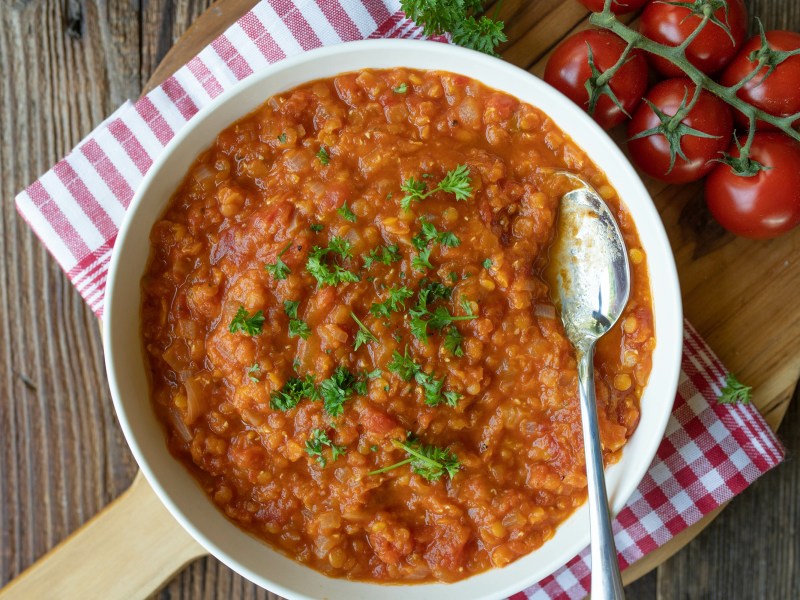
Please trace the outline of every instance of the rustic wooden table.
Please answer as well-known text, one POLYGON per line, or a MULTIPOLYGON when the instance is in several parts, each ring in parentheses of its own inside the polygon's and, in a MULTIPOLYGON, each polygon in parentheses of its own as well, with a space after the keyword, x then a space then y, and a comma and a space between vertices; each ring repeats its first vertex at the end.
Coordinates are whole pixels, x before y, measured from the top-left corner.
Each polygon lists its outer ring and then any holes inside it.
MULTIPOLYGON (((115 419, 106 383, 97 322, 58 267, 14 211, 13 196, 59 158, 125 99, 135 98, 171 45, 210 4, 212 0, 0 0, 0 253, 0 443, 0 586, 5 584, 127 488, 137 470, 115 419)), ((800 402, 794 401, 778 433, 788 448, 787 463, 767 475, 733 502, 702 534, 680 553, 627 588, 629 599, 670 598, 785 599, 800 597, 800 464, 796 459, 800 446, 800 402)), ((162 592, 163 598, 274 598, 212 559, 206 558, 191 565, 162 592)), ((770 28, 800 29, 799 0, 747 0, 750 9, 770 28)), ((509 2, 501 11, 513 40, 515 12, 525 3, 509 2)), ((531 0, 525 16, 536 16, 536 0, 531 0)))

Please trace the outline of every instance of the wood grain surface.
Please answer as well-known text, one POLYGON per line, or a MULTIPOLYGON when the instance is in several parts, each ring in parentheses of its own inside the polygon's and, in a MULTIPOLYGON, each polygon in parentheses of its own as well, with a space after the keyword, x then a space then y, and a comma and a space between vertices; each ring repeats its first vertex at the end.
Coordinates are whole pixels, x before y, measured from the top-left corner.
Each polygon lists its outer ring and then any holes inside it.
MULTIPOLYGON (((137 472, 114 416, 102 363, 102 350, 96 321, 57 266, 14 211, 13 196, 71 148, 123 100, 137 97, 175 41, 211 4, 208 0, 0 0, 0 252, 0 512, 0 585, 7 582, 125 490, 137 472)), ((678 251, 688 315, 732 369, 770 400, 764 408, 770 423, 780 423, 796 382, 798 359, 789 340, 800 334, 800 311, 788 294, 785 302, 769 302, 773 289, 800 289, 800 266, 788 259, 799 255, 800 233, 781 243, 753 243, 721 235, 705 215, 699 186, 666 189, 658 198, 663 218, 680 237, 671 239, 678 251), (765 270, 736 268, 744 254, 771 267, 765 270), (757 319, 758 326, 748 326, 747 314, 770 312, 771 320, 757 319), (714 317, 722 310, 735 316, 735 328, 714 317), (776 254, 788 256, 786 261, 774 261, 776 254)), ((740 496, 699 536, 674 557, 627 588, 629 599, 800 598, 800 468, 796 459, 800 446, 800 402, 794 401, 779 431, 789 453, 788 460, 740 496)), ((587 13, 573 0, 505 0, 498 15, 509 24, 505 59, 536 72, 538 62, 570 27, 581 27, 587 13)), ((206 558, 191 565, 160 594, 164 598, 277 598, 240 578, 214 559, 206 558)), ((800 3, 795 0, 748 0, 748 7, 770 28, 800 29, 800 3)), ((205 18, 224 29, 224 12, 211 10, 205 18)), ((253 1, 225 0, 243 5, 253 1)))

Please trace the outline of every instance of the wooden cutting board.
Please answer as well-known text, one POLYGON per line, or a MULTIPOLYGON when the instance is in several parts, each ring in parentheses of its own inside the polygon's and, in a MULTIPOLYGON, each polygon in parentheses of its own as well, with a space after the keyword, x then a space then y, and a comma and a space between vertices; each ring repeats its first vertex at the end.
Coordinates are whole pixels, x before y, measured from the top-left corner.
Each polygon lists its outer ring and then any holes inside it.
MULTIPOLYGON (((800 231, 765 243, 739 239, 725 233, 705 211, 701 184, 669 186, 644 178, 663 220, 675 254, 682 289, 685 314, 729 368, 755 390, 753 400, 772 428, 776 430, 785 414, 800 375, 800 313, 793 302, 800 285, 800 231)), ((154 593, 188 562, 206 553, 169 514, 140 474, 127 492, 0 592, 2 600, 49 597, 57 580, 61 598, 143 599, 154 593)), ((502 49, 503 59, 541 76, 550 50, 567 34, 587 26, 587 11, 574 0, 504 0, 497 16, 505 22, 509 40, 502 49)), ((146 85, 143 94, 160 84, 254 5, 257 0, 217 0, 173 46, 146 85)), ((688 543, 720 513, 720 508, 623 572, 626 584, 651 571, 688 543)), ((624 132, 613 132, 618 142, 623 142, 624 132)))

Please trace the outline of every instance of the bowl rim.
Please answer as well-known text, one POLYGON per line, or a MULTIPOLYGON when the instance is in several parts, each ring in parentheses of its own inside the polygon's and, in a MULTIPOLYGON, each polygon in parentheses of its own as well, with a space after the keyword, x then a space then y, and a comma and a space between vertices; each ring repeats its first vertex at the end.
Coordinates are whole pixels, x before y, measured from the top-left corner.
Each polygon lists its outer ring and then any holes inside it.
MULTIPOLYGON (((252 582, 289 598, 313 598, 245 565, 221 546, 219 536, 208 535, 206 524, 188 516, 186 508, 176 496, 174 482, 165 482, 156 473, 144 449, 145 432, 135 430, 131 418, 137 410, 129 411, 125 388, 118 373, 124 350, 115 336, 115 322, 130 315, 124 308, 130 301, 117 292, 119 281, 131 275, 126 270, 126 243, 134 218, 155 181, 163 175, 164 165, 179 151, 189 138, 223 106, 269 80, 324 59, 343 59, 355 54, 366 56, 390 53, 397 54, 396 67, 457 72, 482 82, 482 77, 464 72, 489 68, 511 78, 530 78, 524 83, 563 100, 557 111, 565 113, 563 119, 553 119, 561 130, 570 137, 576 128, 587 128, 609 154, 606 162, 614 162, 625 176, 629 195, 643 198, 635 212, 605 169, 611 183, 616 188, 630 213, 641 213, 650 225, 650 246, 665 250, 658 275, 663 283, 658 297, 653 293, 654 323, 657 327, 657 352, 661 347, 665 385, 658 395, 668 398, 669 411, 662 407, 651 427, 647 461, 639 459, 633 472, 627 473, 613 491, 612 508, 615 515, 635 491, 656 454, 671 414, 672 401, 677 390, 681 362, 683 329, 681 297, 677 271, 666 233, 648 192, 635 171, 616 144, 578 107, 540 79, 505 61, 453 45, 416 40, 377 39, 351 42, 311 50, 270 65, 232 86, 203 108, 180 129, 155 160, 139 185, 125 215, 110 259, 105 301, 105 326, 103 330, 106 369, 116 415, 131 450, 145 477, 161 501, 186 531, 211 554, 252 582), (448 69, 411 64, 408 55, 421 52, 445 61, 453 59, 464 65, 461 69, 448 69), (666 324, 656 318, 657 305, 664 309, 666 324)), ((482 594, 480 598, 503 598, 529 586, 567 562, 588 544, 589 532, 587 527, 584 535, 578 536, 557 555, 564 556, 543 575, 515 576, 501 587, 482 594)), ((374 590, 403 589, 405 598, 416 589, 436 594, 452 586, 472 582, 490 572, 506 572, 508 567, 486 571, 452 584, 434 582, 409 585, 379 585, 327 577, 308 567, 303 568, 332 582, 344 582, 374 590)), ((161 429, 162 457, 177 462, 170 454, 161 429)), ((584 512, 585 504, 559 526, 558 530, 584 512)), ((649 263, 651 292, 655 291, 653 265, 649 263)), ((337 73, 380 67, 365 66, 342 69, 337 73)), ((519 98, 525 102, 539 107, 535 98, 519 98)), ((263 542, 259 542, 277 555, 282 554, 263 542)), ((280 89, 287 90, 299 85, 293 83, 280 89)), ((262 98, 261 103, 277 92, 271 92, 262 98)), ((243 532, 234 523, 228 522, 231 528, 243 532)), ((239 118, 249 113, 250 109, 240 113, 239 118)), ((640 237, 639 221, 634 217, 640 237)), ((606 471, 607 475, 614 470, 614 465, 606 471)), ((193 151, 192 162, 199 152, 193 151)), ((152 411, 150 401, 144 404, 152 411)))

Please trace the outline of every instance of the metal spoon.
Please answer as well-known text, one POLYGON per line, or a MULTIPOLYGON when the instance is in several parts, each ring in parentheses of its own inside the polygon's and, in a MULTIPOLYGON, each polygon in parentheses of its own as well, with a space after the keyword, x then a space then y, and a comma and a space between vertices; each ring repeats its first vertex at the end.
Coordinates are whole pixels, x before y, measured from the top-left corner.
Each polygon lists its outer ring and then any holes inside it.
POLYGON ((547 273, 555 303, 559 309, 568 338, 576 350, 589 500, 592 568, 591 579, 591 596, 592 600, 623 599, 624 595, 612 530, 604 474, 604 465, 597 418, 593 360, 596 341, 615 325, 627 302, 630 289, 630 272, 625 244, 618 226, 607 205, 590 185, 570 172, 559 172, 580 186, 562 196, 555 242, 551 249, 547 273))

